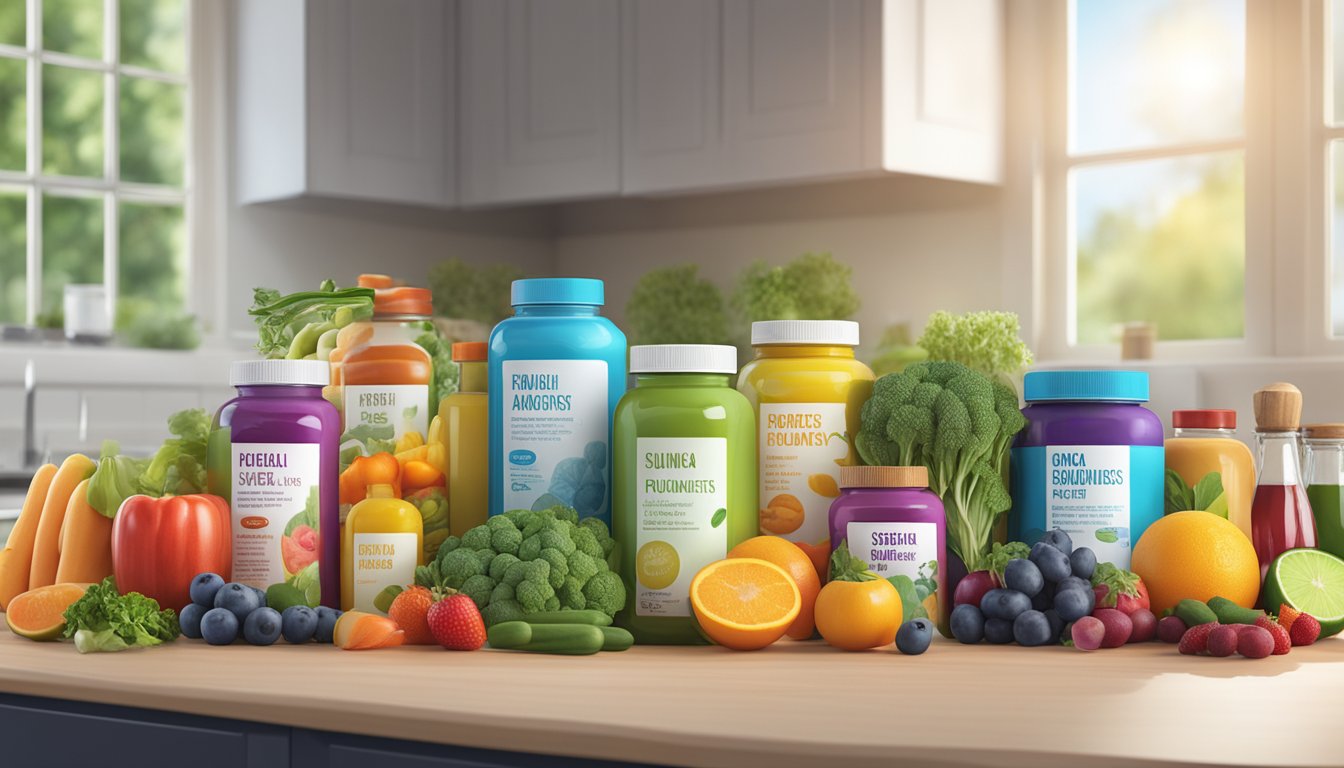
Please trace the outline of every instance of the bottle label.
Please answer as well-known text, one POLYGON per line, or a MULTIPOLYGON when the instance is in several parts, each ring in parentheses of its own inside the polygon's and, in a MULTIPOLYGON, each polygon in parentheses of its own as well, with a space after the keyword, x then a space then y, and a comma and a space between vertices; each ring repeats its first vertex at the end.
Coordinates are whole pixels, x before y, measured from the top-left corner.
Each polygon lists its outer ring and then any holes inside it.
POLYGON ((364 445, 367 454, 383 451, 392 452, 395 441, 408 433, 415 432, 425 437, 431 415, 429 408, 429 386, 424 384, 390 385, 347 385, 343 387, 345 433, 342 437, 342 444, 355 440, 364 445))
POLYGON ((319 597, 320 508, 319 503, 320 449, 317 444, 301 443, 235 443, 231 445, 232 483, 230 505, 232 524, 232 580, 263 589, 275 583, 286 582, 304 591, 314 605, 319 597))
POLYGON ((873 573, 892 582, 900 593, 903 601, 910 600, 912 596, 923 610, 925 617, 939 620, 938 528, 936 524, 924 522, 850 522, 846 527, 846 543, 851 555, 865 562, 873 573))
POLYGON ((391 585, 404 586, 414 583, 415 570, 418 560, 417 536, 413 533, 354 533, 353 539, 352 562, 346 565, 352 569, 353 579, 353 609, 378 614, 384 613, 375 606, 374 600, 380 592, 391 585))
POLYGON ((846 418, 846 405, 842 403, 762 403, 759 407, 759 438, 760 528, 762 532, 813 544, 824 542, 829 536, 829 507, 839 494, 838 471, 849 452, 846 418))
POLYGON ((689 590, 692 578, 706 565, 727 556, 727 440, 723 438, 637 438, 636 442, 637 478, 636 499, 637 529, 635 563, 636 580, 635 609, 638 616, 690 617, 689 590))
POLYGON ((545 508, 560 504, 575 508, 580 517, 598 516, 609 523, 608 507, 610 467, 608 444, 610 407, 607 363, 599 360, 523 360, 502 362, 502 443, 496 458, 503 469, 502 510, 545 508))

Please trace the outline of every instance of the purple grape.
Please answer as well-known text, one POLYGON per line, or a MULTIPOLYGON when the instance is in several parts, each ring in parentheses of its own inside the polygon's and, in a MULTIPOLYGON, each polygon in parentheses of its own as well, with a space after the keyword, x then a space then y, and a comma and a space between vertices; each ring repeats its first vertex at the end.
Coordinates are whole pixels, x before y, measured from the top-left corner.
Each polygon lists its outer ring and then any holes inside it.
POLYGON ((1074 622, 1071 628, 1071 637, 1075 646, 1081 650, 1090 651, 1100 648, 1106 633, 1106 628, 1100 619, 1090 616, 1085 616, 1074 622))

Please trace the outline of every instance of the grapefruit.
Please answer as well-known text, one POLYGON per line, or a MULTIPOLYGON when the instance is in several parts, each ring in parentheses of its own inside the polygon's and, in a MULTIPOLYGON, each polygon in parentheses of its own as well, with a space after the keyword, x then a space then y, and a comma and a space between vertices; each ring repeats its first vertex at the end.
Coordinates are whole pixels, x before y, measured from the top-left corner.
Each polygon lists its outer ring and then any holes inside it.
POLYGON ((9 627, 15 634, 37 641, 50 641, 59 638, 66 625, 63 613, 84 594, 91 584, 73 583, 59 583, 34 589, 16 596, 8 606, 5 615, 9 627))

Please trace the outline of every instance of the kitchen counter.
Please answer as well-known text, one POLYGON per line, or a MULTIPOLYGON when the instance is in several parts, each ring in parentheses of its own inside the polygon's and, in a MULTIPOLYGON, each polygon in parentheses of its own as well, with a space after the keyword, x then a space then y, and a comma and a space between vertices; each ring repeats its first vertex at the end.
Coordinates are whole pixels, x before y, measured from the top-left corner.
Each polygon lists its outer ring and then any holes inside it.
POLYGON ((898 758, 905 765, 1071 766, 1092 758, 1110 765, 1200 764, 1326 766, 1344 762, 1344 732, 1339 719, 1344 692, 1344 640, 1334 639, 1261 661, 1180 656, 1172 645, 1153 644, 1087 653, 1066 648, 972 647, 940 640, 921 658, 891 652, 839 653, 818 642, 778 644, 758 653, 738 653, 716 648, 640 648, 588 658, 487 651, 460 654, 427 647, 349 653, 329 646, 213 647, 185 639, 161 648, 81 656, 70 645, 32 642, 0 632, 0 693, 171 711, 280 726, 488 749, 640 762, 717 766, 855 765, 898 758))

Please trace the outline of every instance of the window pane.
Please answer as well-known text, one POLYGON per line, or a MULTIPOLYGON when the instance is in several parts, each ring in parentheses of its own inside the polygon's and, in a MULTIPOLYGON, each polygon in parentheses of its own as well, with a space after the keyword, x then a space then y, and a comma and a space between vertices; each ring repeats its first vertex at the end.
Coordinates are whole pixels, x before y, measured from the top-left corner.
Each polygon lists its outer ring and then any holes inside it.
POLYGON ((26 320, 26 197, 23 193, 0 192, 0 323, 19 324, 26 320))
POLYGON ((183 102, 185 93, 182 87, 151 80, 123 77, 121 83, 120 124, 121 156, 121 176, 124 180, 180 186, 183 182, 184 152, 183 102))
POLYGON ((0 168, 19 171, 26 170, 26 61, 18 59, 0 58, 0 168))
POLYGON ((1239 137, 1243 132, 1245 48, 1245 4, 1239 0, 1074 0, 1072 18, 1074 67, 1070 99, 1072 113, 1070 145, 1073 153, 1129 149, 1174 143, 1239 137))
POLYGON ((185 8, 184 0, 120 0, 120 54, 122 63, 163 71, 180 72, 184 70, 185 8))
POLYGON ((1330 154, 1331 182, 1331 239, 1331 327, 1334 336, 1344 336, 1344 141, 1331 141, 1330 154))
POLYGON ((60 326, 64 286, 68 283, 101 283, 103 279, 103 201, 101 197, 85 198, 44 196, 42 216, 42 297, 41 314, 45 320, 44 325, 60 326))
POLYGON ((103 77, 100 73, 56 66, 44 66, 43 71, 43 168, 46 173, 77 176, 102 177, 104 144, 102 127, 103 77))
POLYGON ((120 207, 117 324, 120 329, 144 314, 153 313, 166 317, 178 316, 184 306, 186 264, 185 231, 183 209, 179 206, 121 203, 120 207))
POLYGON ((1134 321, 1156 322, 1158 337, 1163 340, 1240 338, 1244 332, 1245 223, 1243 154, 1234 152, 1083 168, 1072 173, 1075 198, 1077 342, 1081 344, 1114 343, 1118 324, 1134 321))
POLYGON ((0 44, 26 46, 26 0, 0 0, 0 44))
POLYGON ((1333 107, 1333 123, 1338 124, 1344 123, 1344 0, 1332 0, 1330 7, 1331 27, 1331 46, 1333 62, 1329 65, 1331 69, 1331 84, 1333 107))
POLYGON ((43 0, 43 47, 48 50, 96 59, 103 59, 103 0, 43 0))

